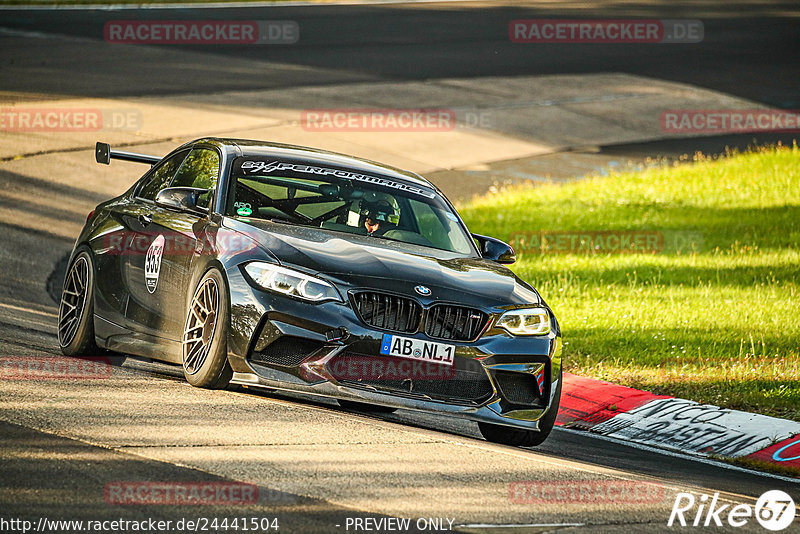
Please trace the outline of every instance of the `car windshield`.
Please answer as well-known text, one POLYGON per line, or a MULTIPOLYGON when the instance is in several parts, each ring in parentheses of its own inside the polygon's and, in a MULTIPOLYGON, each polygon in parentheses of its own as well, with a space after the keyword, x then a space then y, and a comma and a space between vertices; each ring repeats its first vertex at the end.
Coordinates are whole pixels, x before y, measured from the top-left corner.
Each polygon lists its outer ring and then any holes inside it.
POLYGON ((244 157, 233 162, 232 173, 233 186, 226 207, 226 215, 305 225, 341 232, 391 240, 464 254, 473 253, 469 236, 460 224, 456 215, 440 195, 429 189, 382 177, 362 174, 348 170, 309 165, 304 163, 250 158, 244 157))

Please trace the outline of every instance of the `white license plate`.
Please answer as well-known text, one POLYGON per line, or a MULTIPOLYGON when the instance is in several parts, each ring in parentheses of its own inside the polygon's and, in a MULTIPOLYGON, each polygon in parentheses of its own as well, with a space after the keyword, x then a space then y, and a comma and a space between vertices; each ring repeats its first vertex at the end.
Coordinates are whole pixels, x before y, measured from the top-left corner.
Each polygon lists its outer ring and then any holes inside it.
POLYGON ((453 366, 454 360, 455 346, 412 338, 408 338, 394 335, 384 334, 381 346, 381 354, 392 356, 453 366))

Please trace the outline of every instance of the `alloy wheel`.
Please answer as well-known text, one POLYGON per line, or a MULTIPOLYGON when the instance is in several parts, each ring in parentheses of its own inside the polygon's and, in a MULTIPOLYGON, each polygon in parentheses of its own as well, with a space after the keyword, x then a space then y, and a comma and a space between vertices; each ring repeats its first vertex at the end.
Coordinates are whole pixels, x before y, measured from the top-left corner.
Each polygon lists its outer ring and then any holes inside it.
POLYGON ((62 347, 68 346, 74 339, 80 325, 86 303, 89 278, 89 264, 85 257, 79 256, 72 265, 67 275, 60 303, 58 327, 58 333, 59 341, 62 347))
POLYGON ((195 374, 203 365, 208 356, 216 328, 219 306, 219 291, 216 281, 212 278, 207 278, 198 288, 191 302, 183 336, 183 366, 188 374, 195 374))

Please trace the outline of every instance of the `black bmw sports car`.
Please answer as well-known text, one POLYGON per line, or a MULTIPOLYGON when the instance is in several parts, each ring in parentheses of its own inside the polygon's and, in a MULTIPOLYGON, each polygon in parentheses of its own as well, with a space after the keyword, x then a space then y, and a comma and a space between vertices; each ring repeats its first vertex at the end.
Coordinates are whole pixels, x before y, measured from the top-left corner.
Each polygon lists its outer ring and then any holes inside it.
POLYGON ((184 145, 162 158, 111 150, 107 144, 97 143, 96 160, 102 164, 118 159, 150 164, 149 170, 124 194, 101 204, 90 213, 70 258, 61 301, 57 334, 65 355, 86 355, 102 349, 180 364, 188 382, 199 387, 222 388, 232 383, 332 397, 346 408, 388 412, 401 408, 448 414, 474 420, 487 440, 514 445, 538 445, 548 436, 556 418, 562 382, 560 328, 551 310, 535 290, 502 265, 515 262, 514 249, 497 239, 470 233, 452 205, 434 185, 415 174, 368 161, 313 149, 246 140, 204 138, 184 145))

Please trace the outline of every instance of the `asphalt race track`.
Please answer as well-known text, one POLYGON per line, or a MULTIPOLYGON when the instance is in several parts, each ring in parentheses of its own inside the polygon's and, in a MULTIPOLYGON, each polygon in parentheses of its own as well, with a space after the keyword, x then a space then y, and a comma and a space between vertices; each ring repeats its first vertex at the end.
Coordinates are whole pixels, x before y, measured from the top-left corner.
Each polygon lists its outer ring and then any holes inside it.
MULTIPOLYGON (((518 449, 484 442, 473 424, 407 411, 381 417, 346 411, 329 401, 254 390, 204 391, 185 384, 178 368, 131 358, 102 380, 0 380, 0 517, 31 520, 146 519, 177 521, 189 518, 278 518, 281 532, 356 532, 354 518, 412 517, 412 526, 426 528, 417 518, 439 518, 459 532, 664 532, 678 492, 719 496, 719 503, 753 505, 766 490, 783 489, 800 502, 800 483, 790 479, 616 442, 576 431, 556 429, 545 444, 535 449, 518 449), (108 498, 108 486, 121 482, 179 484, 240 482, 257 486, 257 498, 242 504, 220 503, 208 506, 148 504, 121 505, 108 498), (514 491, 524 482, 552 489, 590 484, 592 488, 658 487, 647 499, 533 499, 514 491)), ((621 74, 689 86, 771 107, 800 108, 800 72, 795 54, 800 35, 796 2, 710 2, 565 2, 560 11, 526 2, 411 4, 123 11, 0 10, 0 108, 17 102, 80 99, 153 103, 190 113, 219 113, 237 90, 256 116, 265 102, 260 92, 317 95, 317 107, 343 105, 331 92, 370 83, 390 99, 406 84, 447 79, 474 81, 532 76, 621 74), (645 49, 615 45, 513 45, 507 38, 509 20, 542 17, 658 17, 703 19, 706 39, 696 46, 660 45, 645 49), (112 47, 101 41, 104 21, 123 18, 297 20, 302 39, 292 46, 236 46, 112 47)), ((124 190, 143 170, 126 162, 99 169, 91 160, 92 142, 105 131, 68 139, 28 132, 2 133, 0 149, 0 358, 59 354, 55 329, 57 306, 66 258, 85 217, 94 205, 124 190)), ((606 164, 609 159, 642 158, 719 145, 718 139, 682 139, 669 143, 602 145, 587 152, 586 166, 606 164)), ((204 135, 204 129, 187 129, 125 139, 144 152, 164 153, 183 140, 204 135)), ((461 171, 433 165, 431 177, 458 181, 461 171)), ((255 132, 262 125, 243 122, 213 131, 255 132)), ((735 532, 765 532, 753 519, 735 532)), ((522 130, 508 129, 503 139, 524 139, 522 130)), ((486 157, 487 168, 503 168, 501 163, 486 157)), ((546 165, 562 165, 554 155, 546 165)), ((750 136, 734 140, 746 146, 750 136)))

